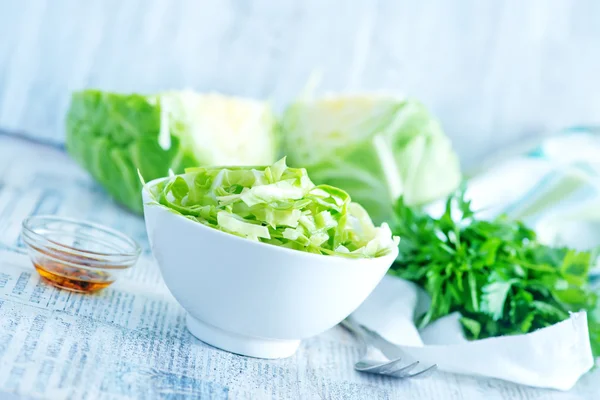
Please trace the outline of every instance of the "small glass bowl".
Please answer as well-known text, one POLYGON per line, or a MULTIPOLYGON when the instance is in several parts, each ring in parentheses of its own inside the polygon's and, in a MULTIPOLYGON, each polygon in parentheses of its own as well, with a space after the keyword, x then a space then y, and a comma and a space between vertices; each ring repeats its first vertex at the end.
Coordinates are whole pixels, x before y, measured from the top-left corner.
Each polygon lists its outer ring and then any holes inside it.
POLYGON ((128 236, 110 228, 98 224, 66 218, 53 216, 33 216, 23 220, 21 236, 28 249, 30 257, 37 271, 48 283, 61 288, 78 292, 92 292, 103 289, 113 283, 123 271, 135 265, 141 251, 139 245, 128 236))

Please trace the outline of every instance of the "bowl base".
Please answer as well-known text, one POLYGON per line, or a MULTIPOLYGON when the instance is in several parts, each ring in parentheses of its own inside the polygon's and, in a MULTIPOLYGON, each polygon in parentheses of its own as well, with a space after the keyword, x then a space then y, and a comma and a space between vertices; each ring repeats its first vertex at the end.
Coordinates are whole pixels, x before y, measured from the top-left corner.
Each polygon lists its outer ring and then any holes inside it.
POLYGON ((258 358, 272 359, 283 358, 291 356, 295 353, 300 344, 301 340, 288 340, 268 339, 242 335, 229 332, 205 323, 187 314, 186 319, 186 325, 191 334, 200 340, 214 347, 236 354, 258 358))

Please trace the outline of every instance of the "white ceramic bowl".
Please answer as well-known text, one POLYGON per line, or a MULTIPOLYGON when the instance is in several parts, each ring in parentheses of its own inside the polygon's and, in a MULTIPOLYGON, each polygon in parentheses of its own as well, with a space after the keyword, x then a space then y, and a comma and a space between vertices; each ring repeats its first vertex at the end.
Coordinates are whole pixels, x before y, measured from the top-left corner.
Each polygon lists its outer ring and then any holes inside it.
MULTIPOLYGON (((171 212, 161 205, 147 205, 152 200, 145 189, 143 194, 146 225, 153 253, 169 290, 187 312, 187 327, 194 336, 211 345, 234 353, 261 358, 282 358, 294 354, 302 339, 316 335, 336 325, 356 309, 366 298, 381 280, 397 255, 397 250, 388 256, 372 259, 353 259, 312 254, 252 241, 208 227, 171 212)), ((161 179, 150 182, 150 187, 161 179)))

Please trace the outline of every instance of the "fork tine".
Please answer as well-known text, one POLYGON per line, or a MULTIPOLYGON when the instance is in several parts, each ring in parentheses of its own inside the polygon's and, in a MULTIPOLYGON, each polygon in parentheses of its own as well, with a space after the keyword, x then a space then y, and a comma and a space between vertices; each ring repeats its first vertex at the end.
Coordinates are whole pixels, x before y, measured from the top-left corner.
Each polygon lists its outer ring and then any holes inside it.
POLYGON ((419 360, 410 364, 399 368, 395 368, 396 364, 393 365, 387 364, 381 367, 380 373, 383 374, 395 376, 408 376, 411 370, 415 368, 419 364, 419 360))
POLYGON ((358 369, 363 372, 381 373, 382 367, 393 366, 391 367, 395 366, 403 360, 400 358, 387 362, 382 362, 376 363, 369 365, 363 360, 359 361, 355 366, 358 369), (365 366, 358 366, 362 364, 365 366))
MULTIPOLYGON (((404 378, 423 377, 427 376, 438 367, 435 364, 429 367, 415 373, 410 373, 420 362, 416 361, 408 365, 398 367, 405 357, 394 358, 387 362, 382 362, 371 360, 364 358, 368 353, 368 348, 374 348, 382 350, 375 346, 371 343, 373 339, 388 342, 378 334, 378 333, 358 324, 349 317, 340 324, 355 335, 362 344, 364 355, 362 360, 359 360, 354 367, 358 372, 378 374, 402 379, 404 378)), ((383 354, 389 357, 384 350, 383 354)))
POLYGON ((400 377, 409 378, 424 378, 429 376, 437 369, 437 365, 435 364, 421 371, 417 372, 413 374, 406 375, 400 377))
MULTIPOLYGON (((397 370, 392 370, 390 371, 387 367, 389 364, 385 366, 385 373, 389 375, 401 378, 424 377, 431 375, 431 373, 437 369, 437 365, 435 364, 429 367, 412 374, 408 372, 415 367, 419 363, 418 361, 410 365, 397 370)), ((374 331, 363 325, 359 325, 367 334, 376 339, 387 343, 387 340, 381 336, 378 332, 374 331)), ((401 360, 399 358, 393 361, 401 360)), ((398 365, 395 362, 394 365, 398 365)))

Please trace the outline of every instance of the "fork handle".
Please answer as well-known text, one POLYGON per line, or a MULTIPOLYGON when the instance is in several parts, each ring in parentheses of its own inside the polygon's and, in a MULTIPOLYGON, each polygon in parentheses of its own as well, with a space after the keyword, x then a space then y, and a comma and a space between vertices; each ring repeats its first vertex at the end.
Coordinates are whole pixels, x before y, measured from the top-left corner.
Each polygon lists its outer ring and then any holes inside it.
POLYGON ((339 323, 345 328, 353 334, 366 345, 368 341, 366 332, 363 329, 351 316, 348 317, 339 323))
POLYGON ((362 325, 352 317, 348 317, 339 324, 354 334, 365 348, 371 346, 375 348, 391 360, 401 357, 405 357, 405 354, 401 351, 399 346, 393 343, 388 342, 387 340, 383 338, 377 333, 362 325))

